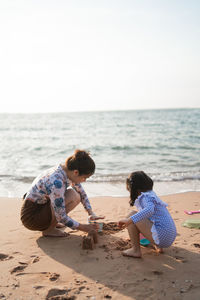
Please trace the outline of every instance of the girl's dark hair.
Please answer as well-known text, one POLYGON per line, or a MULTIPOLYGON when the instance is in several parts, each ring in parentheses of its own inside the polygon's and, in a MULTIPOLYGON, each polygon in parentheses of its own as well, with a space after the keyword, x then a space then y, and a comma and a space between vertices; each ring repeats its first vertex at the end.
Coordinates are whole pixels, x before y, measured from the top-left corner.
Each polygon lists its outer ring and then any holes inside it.
POLYGON ((131 173, 127 180, 126 179, 127 188, 130 192, 130 200, 129 202, 131 206, 133 206, 135 201, 137 198, 139 194, 139 192, 145 192, 149 190, 152 190, 153 186, 153 180, 146 174, 142 171, 137 171, 132 173, 131 173))
POLYGON ((79 176, 84 175, 92 175, 95 171, 95 164, 93 160, 90 156, 90 153, 83 150, 82 150, 76 149, 78 150, 75 150, 74 154, 68 158, 67 159, 65 163, 65 166, 70 170, 78 170, 79 172, 79 176))

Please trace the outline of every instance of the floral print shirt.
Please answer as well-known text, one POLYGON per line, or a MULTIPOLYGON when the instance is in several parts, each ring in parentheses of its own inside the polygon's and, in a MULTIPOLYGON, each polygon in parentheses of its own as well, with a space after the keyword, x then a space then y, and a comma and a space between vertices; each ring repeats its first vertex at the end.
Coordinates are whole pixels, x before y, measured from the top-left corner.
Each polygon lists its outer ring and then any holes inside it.
MULTIPOLYGON (((51 202, 52 207, 55 213, 56 220, 73 229, 76 229, 79 225, 79 223, 71 218, 66 214, 65 205, 65 193, 67 189, 72 185, 61 165, 57 166, 52 168, 39 175, 33 182, 31 188, 26 195, 25 199, 32 198, 30 199, 39 204, 43 204, 47 202, 49 197, 51 202)), ((76 184, 72 186, 80 195, 81 201, 86 211, 91 210, 91 206, 88 198, 81 184, 76 184)))

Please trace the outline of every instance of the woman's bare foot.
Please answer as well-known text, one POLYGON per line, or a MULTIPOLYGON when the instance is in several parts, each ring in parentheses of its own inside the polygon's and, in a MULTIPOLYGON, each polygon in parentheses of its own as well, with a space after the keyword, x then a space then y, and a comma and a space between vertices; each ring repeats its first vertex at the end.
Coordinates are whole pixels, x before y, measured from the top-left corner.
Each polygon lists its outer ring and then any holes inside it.
POLYGON ((125 256, 137 258, 141 258, 142 256, 141 251, 136 251, 132 248, 129 249, 125 250, 122 252, 123 257, 124 256, 125 256))
POLYGON ((67 227, 62 223, 57 223, 56 226, 56 228, 62 228, 67 227))
POLYGON ((50 230, 46 230, 42 232, 42 235, 46 237, 67 237, 69 234, 65 232, 62 231, 62 230, 55 228, 54 228, 50 230))

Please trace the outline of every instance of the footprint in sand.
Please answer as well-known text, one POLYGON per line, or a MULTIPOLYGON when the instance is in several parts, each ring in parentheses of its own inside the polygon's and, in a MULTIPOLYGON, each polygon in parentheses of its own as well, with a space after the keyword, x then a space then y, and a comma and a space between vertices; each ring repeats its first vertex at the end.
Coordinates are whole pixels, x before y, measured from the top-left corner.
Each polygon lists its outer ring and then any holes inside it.
POLYGON ((152 274, 158 275, 162 275, 164 273, 161 271, 155 270, 151 271, 154 273, 152 274))
POLYGON ((40 259, 40 257, 39 256, 35 256, 32 260, 31 263, 35 263, 39 261, 40 259))
POLYGON ((65 299, 70 300, 74 300, 77 298, 74 296, 70 296, 69 293, 70 290, 64 289, 53 288, 55 289, 50 289, 48 292, 47 297, 46 295, 46 300, 57 300, 55 299, 63 300, 65 299))
POLYGON ((13 258, 14 257, 6 254, 0 253, 0 261, 8 260, 13 258))
POLYGON ((32 287, 37 290, 40 289, 44 288, 44 286, 38 285, 32 287))
MULTIPOLYGON (((11 270, 10 271, 11 274, 16 273, 18 273, 22 271, 27 267, 29 263, 21 261, 19 261, 19 263, 20 265, 15 267, 11 270)), ((31 261, 30 263, 34 263, 38 262, 40 258, 37 256, 35 256, 31 261)))
POLYGON ((179 262, 184 263, 188 262, 186 261, 188 260, 183 257, 179 256, 175 256, 174 258, 179 262))
POLYGON ((28 264, 27 262, 19 261, 19 264, 25 266, 29 265, 28 264))
POLYGON ((49 276, 49 280, 52 281, 56 281, 60 276, 60 274, 56 273, 50 273, 49 276))
POLYGON ((24 270, 28 265, 27 263, 24 263, 20 265, 15 267, 11 270, 10 271, 11 274, 16 273, 17 273, 24 270))

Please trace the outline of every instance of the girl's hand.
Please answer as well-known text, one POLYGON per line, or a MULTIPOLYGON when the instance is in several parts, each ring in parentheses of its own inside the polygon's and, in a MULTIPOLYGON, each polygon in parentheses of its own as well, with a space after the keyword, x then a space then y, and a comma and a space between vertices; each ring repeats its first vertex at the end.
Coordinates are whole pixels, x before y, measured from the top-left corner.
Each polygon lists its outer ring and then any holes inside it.
POLYGON ((125 228, 132 223, 132 220, 127 218, 125 219, 123 219, 118 222, 119 227, 121 228, 125 228))

